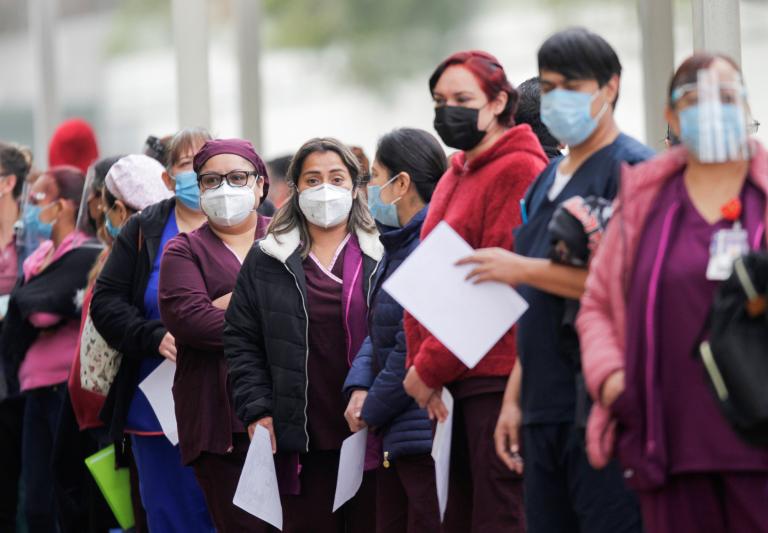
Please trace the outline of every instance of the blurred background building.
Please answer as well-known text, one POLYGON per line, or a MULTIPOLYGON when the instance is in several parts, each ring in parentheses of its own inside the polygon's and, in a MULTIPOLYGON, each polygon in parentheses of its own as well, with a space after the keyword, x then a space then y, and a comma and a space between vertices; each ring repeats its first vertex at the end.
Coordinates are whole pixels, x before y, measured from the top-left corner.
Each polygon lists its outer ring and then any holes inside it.
MULTIPOLYGON (((514 84, 536 75, 536 49, 550 33, 571 25, 583 25, 601 34, 615 47, 625 68, 617 116, 623 129, 659 148, 666 132, 661 114, 665 88, 674 65, 692 52, 695 44, 729 52, 742 62, 754 118, 768 120, 768 0, 128 0, 0 0, 0 138, 30 144, 42 154, 51 130, 63 117, 82 116, 94 124, 104 154, 139 150, 148 134, 163 136, 183 126, 208 125, 217 136, 249 136, 267 158, 291 152, 312 135, 332 135, 372 152, 379 135, 400 125, 432 129, 432 105, 426 81, 435 64, 450 53, 465 48, 487 49, 501 60, 514 84)), ((766 128, 757 133, 766 142, 766 128)))

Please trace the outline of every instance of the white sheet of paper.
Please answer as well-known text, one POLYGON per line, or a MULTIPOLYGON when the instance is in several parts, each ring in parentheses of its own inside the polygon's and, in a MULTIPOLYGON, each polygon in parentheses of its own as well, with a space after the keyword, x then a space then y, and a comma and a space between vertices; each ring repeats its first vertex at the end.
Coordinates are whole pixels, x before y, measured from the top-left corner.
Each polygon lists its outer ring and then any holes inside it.
POLYGON ((0 317, 4 317, 7 313, 9 303, 10 295, 3 295, 1 296, 0 297, 0 317))
POLYGON ((465 280, 466 275, 472 270, 472 266, 455 266, 457 261, 472 254, 473 250, 447 223, 441 222, 419 246, 388 279, 383 285, 384 289, 469 368, 473 368, 514 324, 527 309, 528 305, 518 293, 506 284, 495 282, 476 284, 465 280))
POLYGON ((431 454, 435 464, 435 471, 437 492, 441 521, 443 520, 447 504, 449 481, 451 449, 453 416, 453 407, 454 401, 452 396, 446 388, 443 388, 441 397, 448 411, 448 415, 445 421, 438 422, 433 442, 433 445, 431 454))
POLYGON ((179 442, 174 400, 172 393, 172 388, 176 366, 174 362, 166 359, 138 385, 149 402, 159 422, 164 434, 174 446, 179 442))
POLYGON ((233 504, 262 520, 281 530, 283 526, 283 514, 269 431, 261 426, 257 426, 250 444, 233 500, 233 504))
POLYGON ((368 431, 367 427, 355 433, 343 441, 341 449, 334 502, 332 511, 334 512, 357 493, 362 483, 366 450, 368 431))

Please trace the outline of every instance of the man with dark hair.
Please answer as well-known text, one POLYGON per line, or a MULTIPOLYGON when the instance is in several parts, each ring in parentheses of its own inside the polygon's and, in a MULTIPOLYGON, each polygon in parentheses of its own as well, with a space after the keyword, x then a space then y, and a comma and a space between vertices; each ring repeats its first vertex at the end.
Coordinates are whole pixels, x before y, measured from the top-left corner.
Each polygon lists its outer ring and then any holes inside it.
POLYGON ((529 533, 554 533, 580 531, 595 533, 640 533, 642 527, 636 499, 625 487, 617 462, 597 471, 588 464, 584 442, 584 424, 588 403, 580 373, 578 341, 573 326, 577 302, 584 291, 587 269, 556 263, 549 259, 552 247, 549 225, 558 206, 573 196, 613 199, 618 189, 620 164, 634 164, 653 156, 652 150, 619 130, 612 115, 619 93, 621 65, 613 49, 603 38, 581 27, 561 31, 545 41, 538 54, 541 95, 541 120, 555 138, 568 147, 568 154, 554 159, 532 185, 524 198, 528 221, 516 231, 515 253, 497 249, 481 250, 465 262, 481 264, 477 272, 494 272, 489 278, 515 286, 530 306, 517 325, 519 358, 509 380, 495 435, 497 452, 508 467, 524 474, 526 520, 529 533))
POLYGON ((263 216, 270 217, 274 217, 275 213, 280 209, 288 197, 290 190, 285 177, 291 160, 291 156, 282 156, 266 162, 268 170, 270 184, 267 196, 262 202, 257 211, 263 216))
POLYGON ((267 199, 274 205, 275 209, 279 209, 283 205, 290 195, 290 187, 286 180, 288 170, 292 157, 291 155, 284 155, 267 161, 267 166, 269 170, 270 180, 270 187, 267 199))
POLYGON ((516 124, 529 124, 540 142, 547 156, 551 159, 562 155, 560 142, 554 138, 547 128, 542 122, 540 116, 540 85, 537 77, 526 80, 516 87, 519 94, 519 100, 516 112, 514 118, 516 124))

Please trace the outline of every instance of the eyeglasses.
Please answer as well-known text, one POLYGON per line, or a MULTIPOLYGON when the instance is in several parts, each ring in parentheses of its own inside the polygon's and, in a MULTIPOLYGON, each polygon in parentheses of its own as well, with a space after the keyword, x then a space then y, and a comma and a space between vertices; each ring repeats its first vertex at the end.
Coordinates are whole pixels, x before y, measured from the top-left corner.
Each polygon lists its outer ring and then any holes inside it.
MULTIPOLYGON (((745 100, 747 96, 746 88, 740 83, 736 82, 724 82, 719 84, 716 88, 719 93, 719 101, 724 104, 735 103, 745 100)), ((671 104, 676 105, 680 100, 685 100, 685 104, 692 105, 698 103, 699 97, 699 85, 696 83, 687 83, 676 88, 671 95, 671 104)))
POLYGON ((199 182, 204 190, 208 190, 215 189, 221 186, 225 179, 231 187, 245 187, 248 183, 250 176, 255 176, 257 179, 261 177, 254 171, 232 171, 226 174, 212 173, 206 173, 199 175, 199 182))

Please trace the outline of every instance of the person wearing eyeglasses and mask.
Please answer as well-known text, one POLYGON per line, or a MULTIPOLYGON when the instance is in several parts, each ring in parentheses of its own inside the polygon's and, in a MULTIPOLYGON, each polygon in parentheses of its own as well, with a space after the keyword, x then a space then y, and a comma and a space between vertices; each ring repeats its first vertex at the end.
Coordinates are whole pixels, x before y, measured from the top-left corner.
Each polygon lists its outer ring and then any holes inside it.
POLYGON ((173 390, 182 462, 192 467, 205 496, 216 530, 222 532, 266 530, 263 522, 236 506, 232 502, 248 448, 248 438, 245 428, 234 413, 222 343, 224 316, 241 266, 254 242, 265 235, 269 220, 255 212, 268 190, 268 176, 264 163, 249 141, 237 139, 207 141, 194 158, 194 169, 199 183, 201 209, 209 220, 194 232, 180 234, 170 241, 162 257, 159 284, 160 313, 164 323, 176 340, 177 364, 173 390))
POLYGON ((555 263, 549 259, 551 244, 549 225, 558 206, 569 198, 594 196, 612 201, 618 188, 618 170, 623 163, 635 164, 652 156, 654 151, 621 132, 612 115, 619 95, 621 66, 615 51, 603 38, 583 28, 568 28, 548 38, 538 51, 539 81, 541 88, 541 120, 555 138, 568 147, 568 155, 554 159, 532 185, 525 198, 527 221, 516 232, 515 253, 501 249, 480 250, 462 262, 475 265, 468 278, 478 282, 493 280, 513 285, 530 306, 518 323, 519 358, 508 383, 495 434, 496 452, 509 468, 524 474, 526 518, 529 531, 554 531, 637 532, 642 529, 636 500, 624 485, 617 463, 599 473, 589 466, 583 444, 583 416, 577 416, 577 398, 586 398, 586 393, 578 394, 578 342, 573 333, 573 318, 566 318, 566 302, 581 298, 588 270, 555 263))
MULTIPOLYGON (((430 78, 429 85, 435 104, 434 126, 444 143, 460 151, 451 156, 448 170, 435 189, 421 232, 422 240, 443 220, 474 248, 497 246, 511 251, 514 242, 513 230, 522 220, 519 202, 534 179, 546 165, 548 160, 530 126, 514 124, 518 95, 497 59, 482 50, 456 53, 440 63, 430 78)), ((404 382, 405 391, 422 407, 427 407, 433 417, 443 419, 446 411, 441 399, 441 389, 447 386, 454 398, 453 444, 449 494, 444 526, 449 531, 484 531, 508 528, 513 531, 522 531, 522 482, 516 474, 509 472, 493 452, 492 435, 506 380, 516 360, 515 333, 511 328, 473 369, 469 369, 419 322, 406 313, 404 325, 409 349, 406 363, 409 369, 404 382)))
MULTIPOLYGON (((331 513, 342 441, 351 434, 344 417, 345 399, 342 390, 345 377, 368 332, 366 320, 367 304, 383 252, 376 227, 360 191, 361 167, 351 150, 334 138, 314 138, 303 145, 294 156, 287 177, 293 191, 289 200, 276 214, 265 237, 248 253, 225 316, 224 343, 235 410, 251 436, 259 425, 269 431, 276 460, 286 532, 374 531, 375 527, 375 480, 372 472, 366 472, 359 492, 335 513, 331 513)), ((366 470, 374 469, 379 458, 374 439, 369 436, 370 460, 366 462, 366 470)))
POLYGON ((210 137, 207 132, 200 130, 181 130, 171 142, 168 163, 162 175, 171 197, 145 208, 134 216, 127 218, 131 200, 126 197, 112 204, 107 200, 106 222, 115 239, 111 252, 96 282, 91 307, 91 318, 96 329, 110 347, 122 354, 119 367, 100 415, 108 426, 112 440, 131 446, 139 477, 139 489, 150 529, 164 531, 212 531, 213 527, 202 492, 191 468, 182 466, 179 449, 164 436, 158 418, 138 385, 166 359, 175 363, 177 351, 174 337, 162 323, 158 303, 158 288, 160 263, 165 245, 180 232, 192 232, 207 219, 203 213, 192 208, 192 196, 182 188, 169 186, 181 184, 180 174, 193 171, 192 161, 195 154, 210 137))
POLYGON ((615 451, 624 469, 627 483, 638 491, 646 531, 653 533, 706 531, 715 533, 768 531, 768 451, 742 440, 724 418, 706 372, 717 376, 700 345, 710 337, 709 313, 721 283, 731 275, 735 257, 766 248, 768 157, 764 147, 748 134, 750 111, 740 69, 733 58, 701 51, 683 61, 670 82, 666 114, 671 130, 682 142, 654 160, 623 171, 616 212, 593 263, 577 324, 582 343, 582 356, 587 384, 595 402, 590 419, 587 442, 591 462, 599 468, 607 464, 615 451))
POLYGON ((9 394, 21 392, 25 397, 22 442, 22 469, 24 512, 28 530, 32 532, 57 530, 57 521, 53 490, 53 474, 51 462, 56 427, 65 396, 66 382, 79 331, 80 301, 87 282, 87 276, 102 248, 88 235, 77 228, 76 223, 84 185, 84 176, 76 167, 61 166, 50 169, 36 179, 30 190, 29 205, 38 234, 47 237, 24 262, 22 280, 12 291, 0 345, 9 394))

